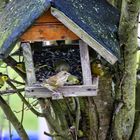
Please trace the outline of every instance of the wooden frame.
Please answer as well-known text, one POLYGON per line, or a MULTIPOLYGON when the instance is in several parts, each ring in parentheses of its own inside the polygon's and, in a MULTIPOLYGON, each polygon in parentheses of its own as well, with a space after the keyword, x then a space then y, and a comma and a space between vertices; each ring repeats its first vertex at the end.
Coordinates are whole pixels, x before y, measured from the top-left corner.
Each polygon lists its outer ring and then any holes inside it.
MULTIPOLYGON (((63 95, 65 97, 69 97, 86 96, 95 96, 97 95, 98 87, 98 78, 93 80, 95 81, 93 83, 91 73, 89 59, 88 45, 82 41, 81 40, 79 41, 80 53, 81 61, 83 77, 83 81, 84 85, 83 85, 65 86, 58 89, 59 92, 63 94, 62 95, 59 96, 61 97, 57 97, 57 99, 61 99, 63 95)), ((35 84, 36 82, 35 74, 34 69, 32 55, 31 48, 29 43, 24 43, 21 45, 23 49, 23 54, 25 59, 25 63, 27 75, 27 85, 25 89, 25 93, 27 97, 40 98, 46 98, 51 97, 54 99, 56 99, 53 95, 51 91, 50 91, 46 88, 42 87, 39 85, 35 84)))

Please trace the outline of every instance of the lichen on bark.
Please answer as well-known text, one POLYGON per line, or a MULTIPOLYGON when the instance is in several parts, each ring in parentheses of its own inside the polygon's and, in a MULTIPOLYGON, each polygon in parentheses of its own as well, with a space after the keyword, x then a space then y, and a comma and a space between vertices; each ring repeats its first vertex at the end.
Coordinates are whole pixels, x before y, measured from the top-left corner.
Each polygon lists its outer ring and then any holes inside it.
POLYGON ((135 96, 136 76, 136 63, 137 43, 137 34, 138 22, 137 17, 138 19, 139 4, 139 0, 124 0, 123 2, 122 0, 121 16, 119 28, 119 34, 120 44, 122 55, 122 57, 121 64, 118 64, 118 66, 116 78, 117 79, 116 86, 116 106, 113 119, 113 138, 116 140, 128 140, 130 137, 132 133, 135 115, 135 96), (122 104, 120 108, 118 110, 119 105, 122 104))

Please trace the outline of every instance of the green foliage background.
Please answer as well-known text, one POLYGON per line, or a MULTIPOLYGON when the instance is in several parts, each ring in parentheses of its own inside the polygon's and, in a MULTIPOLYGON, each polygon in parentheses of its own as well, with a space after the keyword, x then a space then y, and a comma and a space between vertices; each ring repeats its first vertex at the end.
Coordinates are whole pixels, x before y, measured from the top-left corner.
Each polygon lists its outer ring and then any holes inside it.
MULTIPOLYGON (((23 104, 19 98, 16 94, 10 94, 12 95, 7 96, 9 95, 4 95, 4 97, 7 101, 12 109, 14 111, 16 115, 20 122, 22 114, 22 113, 21 109, 22 111, 22 104, 23 104)), ((26 109, 25 108, 24 115, 23 125, 26 131, 27 130, 37 130, 38 128, 38 119, 30 110, 26 109)), ((18 81, 23 82, 22 80, 14 70, 9 67, 6 67, 6 64, 5 64, 1 62, 0 65, 0 72, 4 74, 8 74, 10 78, 18 81)), ((8 130, 9 126, 9 123, 6 118, 3 112, 0 107, 0 128, 2 127, 4 130, 8 130)), ((1 92, 1 90, 5 90, 9 88, 7 84, 5 82, 5 84, 0 90, 1 92)), ((31 103, 36 99, 28 99, 31 103)), ((17 45, 13 51, 15 51, 19 48, 18 47, 17 45)), ((16 85, 16 87, 21 88, 24 86, 16 85)), ((18 57, 14 57, 14 59, 18 60, 19 59, 18 57)))

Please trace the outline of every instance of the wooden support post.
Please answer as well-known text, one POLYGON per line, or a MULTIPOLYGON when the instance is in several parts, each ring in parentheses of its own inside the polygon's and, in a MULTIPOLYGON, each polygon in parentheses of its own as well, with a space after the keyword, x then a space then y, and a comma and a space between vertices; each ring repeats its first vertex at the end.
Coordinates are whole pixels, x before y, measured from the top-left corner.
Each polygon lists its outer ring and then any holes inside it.
POLYGON ((26 72, 27 76, 27 80, 28 86, 30 86, 36 83, 36 78, 35 74, 33 61, 31 47, 29 43, 22 43, 21 46, 23 50, 23 54, 25 62, 26 72))
POLYGON ((86 85, 92 85, 92 78, 90 65, 89 56, 88 45, 84 42, 81 40, 79 42, 80 51, 81 63, 82 68, 83 80, 83 84, 86 85))

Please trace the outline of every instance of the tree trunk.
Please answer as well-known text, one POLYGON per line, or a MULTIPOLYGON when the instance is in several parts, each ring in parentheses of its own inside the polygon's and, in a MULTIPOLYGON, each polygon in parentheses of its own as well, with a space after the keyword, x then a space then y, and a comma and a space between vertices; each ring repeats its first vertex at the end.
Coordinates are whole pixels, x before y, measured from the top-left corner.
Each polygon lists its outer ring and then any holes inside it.
POLYGON ((137 78, 136 94, 136 113, 135 120, 134 129, 132 134, 132 138, 130 139, 135 140, 139 140, 140 138, 140 134, 139 136, 140 130, 140 100, 139 102, 140 96, 140 79, 137 78))
POLYGON ((136 1, 130 0, 124 0, 123 2, 122 0, 121 16, 119 32, 120 43, 122 55, 121 62, 118 66, 116 78, 117 79, 116 86, 116 96, 114 113, 113 120, 113 128, 112 126, 113 132, 113 139, 118 140, 127 140, 131 137, 134 122, 135 112, 135 96, 136 76, 136 63, 137 43, 137 37, 138 19, 139 4, 139 0, 134 0, 136 1))

